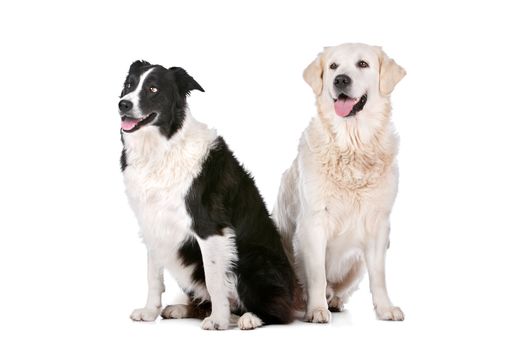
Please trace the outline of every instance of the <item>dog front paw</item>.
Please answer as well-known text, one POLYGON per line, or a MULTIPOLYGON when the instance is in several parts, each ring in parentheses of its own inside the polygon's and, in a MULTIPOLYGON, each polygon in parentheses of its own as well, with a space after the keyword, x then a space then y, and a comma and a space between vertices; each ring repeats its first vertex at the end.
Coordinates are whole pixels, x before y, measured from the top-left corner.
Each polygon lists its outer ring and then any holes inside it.
POLYGON ((385 307, 378 307, 376 308, 376 312, 377 318, 381 320, 398 321, 403 321, 404 319, 404 314, 400 308, 399 307, 391 306, 387 306, 385 307))
POLYGON ((326 323, 330 322, 331 315, 328 309, 323 307, 319 308, 315 308, 312 310, 307 311, 306 315, 305 316, 305 321, 315 323, 326 323))
POLYGON ((228 329, 229 325, 229 317, 225 319, 221 319, 211 316, 209 316, 203 320, 201 324, 201 328, 205 330, 224 330, 228 329))
POLYGON ((136 309, 131 313, 130 318, 135 321, 143 321, 148 322, 155 321, 156 319, 159 315, 159 309, 157 308, 138 308, 140 309, 136 309))

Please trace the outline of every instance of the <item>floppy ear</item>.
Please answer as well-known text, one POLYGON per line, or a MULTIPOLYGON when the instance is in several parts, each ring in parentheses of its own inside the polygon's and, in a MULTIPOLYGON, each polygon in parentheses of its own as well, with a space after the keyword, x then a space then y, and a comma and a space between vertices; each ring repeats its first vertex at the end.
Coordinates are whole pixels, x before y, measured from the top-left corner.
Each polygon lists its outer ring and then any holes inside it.
POLYGON ((314 92, 317 96, 321 94, 322 89, 323 85, 322 79, 323 73, 323 53, 319 53, 316 59, 307 66, 303 73, 303 77, 306 82, 310 85, 314 92))
POLYGON ((393 90, 396 84, 406 75, 406 71, 392 59, 390 58, 381 50, 380 59, 380 79, 379 86, 381 94, 385 96, 389 95, 393 90))
POLYGON ((178 87, 180 92, 185 95, 189 95, 192 90, 198 90, 204 92, 204 89, 182 68, 178 67, 170 67, 169 70, 173 76, 174 79, 178 87))

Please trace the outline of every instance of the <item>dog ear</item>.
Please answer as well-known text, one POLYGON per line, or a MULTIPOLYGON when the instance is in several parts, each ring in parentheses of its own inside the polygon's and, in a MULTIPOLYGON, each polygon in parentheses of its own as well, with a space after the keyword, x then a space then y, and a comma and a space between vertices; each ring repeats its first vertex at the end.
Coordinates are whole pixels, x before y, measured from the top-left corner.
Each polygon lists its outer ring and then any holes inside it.
POLYGON ((406 71, 392 59, 390 58, 380 49, 380 70, 379 77, 380 75, 379 88, 382 95, 387 96, 391 93, 398 82, 406 75, 406 71))
POLYGON ((142 60, 137 60, 130 65, 129 72, 132 72, 140 68, 145 66, 149 66, 150 64, 149 62, 142 60))
POLYGON ((180 93, 185 95, 189 95, 192 90, 198 90, 202 92, 206 91, 200 86, 200 84, 195 81, 194 78, 189 75, 183 68, 177 67, 171 67, 169 69, 179 89, 180 93))
POLYGON ((314 92, 317 96, 321 94, 323 83, 322 79, 323 75, 323 53, 319 53, 316 59, 307 66, 303 73, 303 77, 306 82, 310 85, 314 92))

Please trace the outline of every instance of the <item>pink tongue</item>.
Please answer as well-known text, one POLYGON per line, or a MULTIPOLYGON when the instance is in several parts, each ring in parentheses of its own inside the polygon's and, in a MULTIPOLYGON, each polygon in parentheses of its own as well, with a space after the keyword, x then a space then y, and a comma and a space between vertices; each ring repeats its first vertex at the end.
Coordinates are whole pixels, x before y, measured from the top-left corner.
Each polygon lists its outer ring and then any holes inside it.
POLYGON ((128 118, 127 117, 122 120, 121 123, 121 128, 126 131, 128 131, 132 129, 137 125, 140 120, 136 119, 128 118))
POLYGON ((335 109, 337 115, 341 117, 345 117, 349 115, 352 110, 352 109, 357 102, 357 99, 352 99, 348 98, 344 99, 340 98, 335 101, 334 105, 335 109))

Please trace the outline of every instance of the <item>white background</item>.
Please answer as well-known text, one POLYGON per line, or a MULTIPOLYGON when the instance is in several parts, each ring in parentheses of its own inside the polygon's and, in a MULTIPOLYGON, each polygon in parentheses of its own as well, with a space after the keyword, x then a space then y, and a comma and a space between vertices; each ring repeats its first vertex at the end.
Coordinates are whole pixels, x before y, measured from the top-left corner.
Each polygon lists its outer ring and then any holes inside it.
MULTIPOLYGON (((1 349, 31 348, 240 348, 379 348, 472 348, 476 346, 523 349, 524 283, 525 113, 523 103, 525 63, 523 12, 515 2, 451 1, 422 2, 326 1, 311 2, 149 1, 135 2, 5 1, 0 5, 1 53, 0 107, 0 345, 1 349), (335 316, 331 325, 314 325, 298 322, 288 326, 270 326, 251 332, 204 332, 196 320, 158 321, 152 324, 134 323, 127 318, 132 309, 144 305, 146 293, 145 250, 138 237, 136 221, 127 203, 119 168, 120 145, 117 101, 129 64, 136 59, 185 68, 207 91, 194 93, 189 102, 195 117, 217 128, 253 175, 270 208, 274 205, 281 174, 293 160, 299 136, 315 112, 313 94, 302 78, 302 71, 323 47, 344 42, 362 42, 380 45, 409 72, 393 93, 393 120, 400 134, 400 190, 392 217, 392 245, 388 253, 387 276, 392 300, 405 311, 406 319, 403 323, 376 322, 366 280, 347 306, 347 312, 335 316)), ((171 280, 164 300, 167 304, 178 292, 171 280)))

